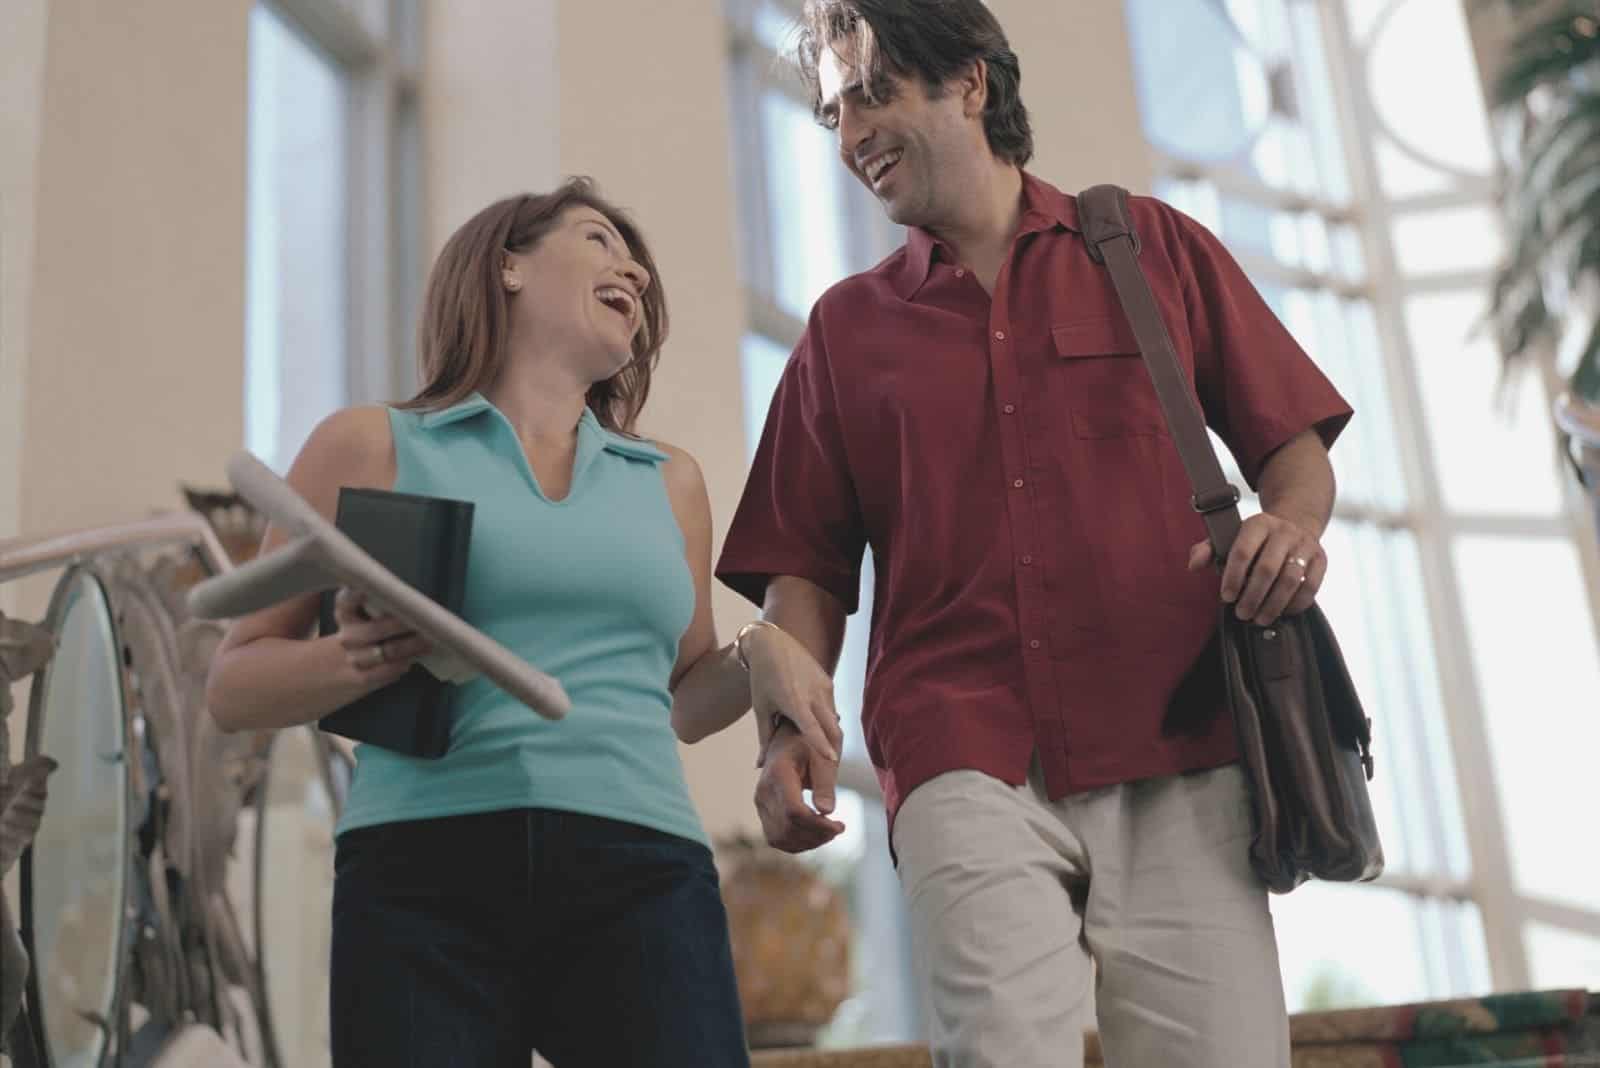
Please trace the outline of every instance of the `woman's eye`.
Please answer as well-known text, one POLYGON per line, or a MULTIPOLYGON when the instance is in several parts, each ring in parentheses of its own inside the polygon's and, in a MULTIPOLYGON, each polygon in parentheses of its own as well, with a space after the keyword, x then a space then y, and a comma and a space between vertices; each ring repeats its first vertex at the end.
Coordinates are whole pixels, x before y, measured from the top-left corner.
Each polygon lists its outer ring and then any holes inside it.
POLYGON ((589 236, 591 240, 597 241, 604 246, 608 246, 609 243, 603 232, 595 231, 590 234, 589 236))

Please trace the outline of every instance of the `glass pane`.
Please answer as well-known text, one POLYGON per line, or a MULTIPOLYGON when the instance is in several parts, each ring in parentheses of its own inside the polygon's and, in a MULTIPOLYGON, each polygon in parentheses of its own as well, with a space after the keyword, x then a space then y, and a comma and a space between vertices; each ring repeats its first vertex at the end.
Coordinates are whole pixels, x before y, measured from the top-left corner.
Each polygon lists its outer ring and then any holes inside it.
POLYGON ((39 752, 59 762, 48 783, 49 797, 31 853, 29 872, 35 958, 45 1034, 53 1063, 68 1066, 99 1065, 106 1038, 94 1019, 110 1017, 117 983, 130 837, 128 802, 128 758, 120 660, 110 609, 98 581, 80 572, 69 576, 59 590, 58 645, 43 682, 39 752))
POLYGON ((1529 958, 1532 985, 1534 989, 1566 989, 1579 988, 1593 990, 1600 987, 1600 937, 1568 929, 1530 922, 1525 929, 1525 942, 1529 958))
POLYGON ((1345 7, 1352 37, 1359 41, 1372 31, 1379 17, 1394 4, 1395 0, 1345 0, 1345 7))
POLYGON ((759 444, 774 392, 780 380, 791 351, 770 338, 757 334, 745 334, 741 346, 742 396, 747 457, 752 459, 759 444))
POLYGON ((1395 199, 1444 191, 1450 187, 1451 179, 1448 174, 1424 163, 1397 147, 1391 139, 1381 134, 1375 134, 1370 141, 1380 181, 1386 194, 1395 199))
POLYGON ((1395 413, 1389 390, 1389 381, 1372 303, 1364 299, 1348 300, 1329 296, 1327 300, 1338 307, 1332 318, 1343 328, 1329 327, 1329 340, 1316 350, 1319 364, 1356 413, 1331 453, 1342 500, 1396 511, 1404 509, 1410 499, 1402 471, 1394 459, 1399 455, 1395 413))
POLYGON ((1308 134, 1300 124, 1279 116, 1273 116, 1255 143, 1250 156, 1250 168, 1263 181, 1272 186, 1308 195, 1318 193, 1319 183, 1308 134))
POLYGON ((850 886, 850 909, 856 935, 852 945, 853 990, 817 1043, 820 1048, 841 1049, 884 1043, 909 1042, 923 1038, 918 1021, 918 997, 913 971, 901 889, 889 857, 886 816, 880 801, 863 799, 859 821, 866 840, 850 886))
POLYGON ((1271 106, 1266 70, 1217 5, 1201 2, 1174 3, 1170 0, 1128 0, 1126 7, 1142 121, 1150 139, 1169 152, 1186 159, 1216 161, 1237 157, 1251 145, 1266 123, 1271 106))
POLYGON ((1477 292, 1453 292, 1414 297, 1405 302, 1405 316, 1415 353, 1419 387, 1444 503, 1455 511, 1497 514, 1556 515, 1562 506, 1551 417, 1534 382, 1524 378, 1512 394, 1515 402, 1508 415, 1497 401, 1501 364, 1492 340, 1479 328, 1485 304, 1477 292))
POLYGON ((1372 525, 1334 521, 1322 538, 1330 569, 1317 601, 1332 622, 1367 715, 1373 720, 1376 773, 1370 788, 1389 871, 1467 878, 1469 865, 1453 759, 1445 734, 1430 633, 1412 610, 1422 599, 1420 566, 1414 538, 1408 531, 1385 531, 1372 525))
POLYGON ((797 23, 795 17, 782 9, 771 0, 755 4, 753 25, 758 41, 780 55, 792 52, 797 42, 797 23))
POLYGON ((1284 323, 1356 413, 1331 451, 1341 502, 1347 505, 1377 506, 1397 510, 1403 507, 1406 497, 1403 479, 1394 458, 1398 449, 1383 362, 1368 302, 1342 298, 1333 292, 1263 287, 1262 291, 1284 323))
POLYGON ((1523 892, 1600 910, 1600 850, 1573 847, 1574 828, 1589 819, 1600 738, 1600 716, 1595 715, 1600 687, 1600 653, 1575 547, 1564 538, 1465 536, 1455 539, 1454 558, 1473 663, 1485 707, 1489 746, 1502 808, 1514 879, 1523 892))
POLYGON ((1351 197, 1349 174, 1334 95, 1335 85, 1328 66, 1322 28, 1322 4, 1291 3, 1287 6, 1294 37, 1294 68, 1299 118, 1307 130, 1313 153, 1302 165, 1310 173, 1311 187, 1335 203, 1346 203, 1351 197))
MULTIPOLYGON (((1281 0, 1223 0, 1222 4, 1241 37, 1248 42, 1257 54, 1276 59, 1282 57, 1289 49, 1288 32, 1281 0)), ((1213 4, 1216 0, 1203 0, 1213 4)))
POLYGON ((1331 233, 1331 242, 1333 258, 1337 273, 1346 280, 1352 282, 1359 282, 1365 279, 1366 273, 1365 255, 1360 234, 1354 226, 1346 224, 1333 226, 1331 233))
POLYGON ((1430 211, 1401 213, 1394 217, 1391 233, 1399 268, 1402 274, 1414 275, 1448 271, 1491 270, 1502 260, 1505 249, 1498 210, 1485 204, 1430 211))
POLYGON ((1220 233, 1222 228, 1222 213, 1220 196, 1213 182, 1203 180, 1158 178, 1155 183, 1155 195, 1189 216, 1214 233, 1220 233))
POLYGON ((1475 906, 1418 899, 1404 893, 1379 887, 1315 882, 1271 900, 1288 1007, 1293 1012, 1412 1002, 1481 992, 1488 987, 1481 919, 1475 906), (1452 952, 1444 947, 1453 942, 1466 952, 1452 952))
POLYGON ((835 672, 835 704, 841 716, 844 735, 844 757, 868 761, 861 722, 870 628, 874 600, 875 574, 874 560, 870 549, 863 558, 858 610, 848 618, 838 666, 835 672))
POLYGON ((313 48, 265 4, 255 3, 250 12, 248 254, 245 421, 247 447, 280 472, 284 471, 312 429, 325 415, 347 403, 346 312, 347 101, 344 80, 332 61, 313 48))
POLYGON ((1397 139, 1427 160, 1473 174, 1489 175, 1495 163, 1476 65, 1476 55, 1468 34, 1460 0, 1402 0, 1377 32, 1370 63, 1370 89, 1379 117, 1397 139), (1419 57, 1427 57, 1427 76, 1419 76, 1419 57))
POLYGON ((840 182, 844 176, 833 136, 815 123, 809 111, 783 93, 768 90, 761 99, 762 122, 768 150, 767 168, 768 210, 773 239, 775 298, 783 309, 804 320, 817 296, 847 273, 840 182))
MULTIPOLYGON (((1258 201, 1216 192, 1208 183, 1175 182, 1163 187, 1163 191, 1172 190, 1178 197, 1193 200, 1198 211, 1215 214, 1221 221, 1216 233, 1237 253, 1249 252, 1294 267, 1322 274, 1330 273, 1332 265, 1328 225, 1316 212, 1288 211, 1258 201)), ((1199 218, 1198 213, 1173 202, 1182 210, 1199 218)))

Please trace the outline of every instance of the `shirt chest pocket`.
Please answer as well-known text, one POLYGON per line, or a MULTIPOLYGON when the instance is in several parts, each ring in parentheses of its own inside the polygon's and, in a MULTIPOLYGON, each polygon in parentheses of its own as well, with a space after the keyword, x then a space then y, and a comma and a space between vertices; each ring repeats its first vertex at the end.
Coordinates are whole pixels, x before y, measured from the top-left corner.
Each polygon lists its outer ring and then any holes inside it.
POLYGON ((1166 426, 1156 393, 1130 327, 1120 318, 1098 317, 1053 325, 1051 329, 1053 366, 1051 376, 1058 388, 1052 392, 1070 413, 1073 432, 1077 438, 1096 439, 1167 435, 1166 426))

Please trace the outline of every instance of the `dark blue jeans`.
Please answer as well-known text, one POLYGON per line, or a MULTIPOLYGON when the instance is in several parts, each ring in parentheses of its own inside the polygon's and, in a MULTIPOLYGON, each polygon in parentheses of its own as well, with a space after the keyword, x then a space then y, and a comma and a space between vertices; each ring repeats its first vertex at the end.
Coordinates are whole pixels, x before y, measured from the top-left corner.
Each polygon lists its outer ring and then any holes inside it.
POLYGON ((334 1068, 528 1068, 533 1048, 559 1068, 746 1067, 749 1063, 724 911, 710 852, 699 843, 625 822, 549 810, 518 810, 371 826, 343 833, 338 839, 333 910, 331 1024, 334 1068))

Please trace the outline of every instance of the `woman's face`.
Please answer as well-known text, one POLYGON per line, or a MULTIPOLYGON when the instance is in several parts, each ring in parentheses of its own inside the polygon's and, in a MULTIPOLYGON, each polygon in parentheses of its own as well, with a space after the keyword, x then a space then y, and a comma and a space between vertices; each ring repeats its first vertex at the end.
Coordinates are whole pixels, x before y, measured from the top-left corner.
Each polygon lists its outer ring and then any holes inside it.
POLYGON ((583 204, 567 209, 552 228, 528 251, 507 253, 501 277, 510 298, 513 349, 519 341, 531 341, 539 351, 562 353, 579 361, 573 370, 592 384, 611 378, 633 359, 632 340, 643 324, 642 295, 652 279, 634 258, 617 228, 604 214, 583 204))

